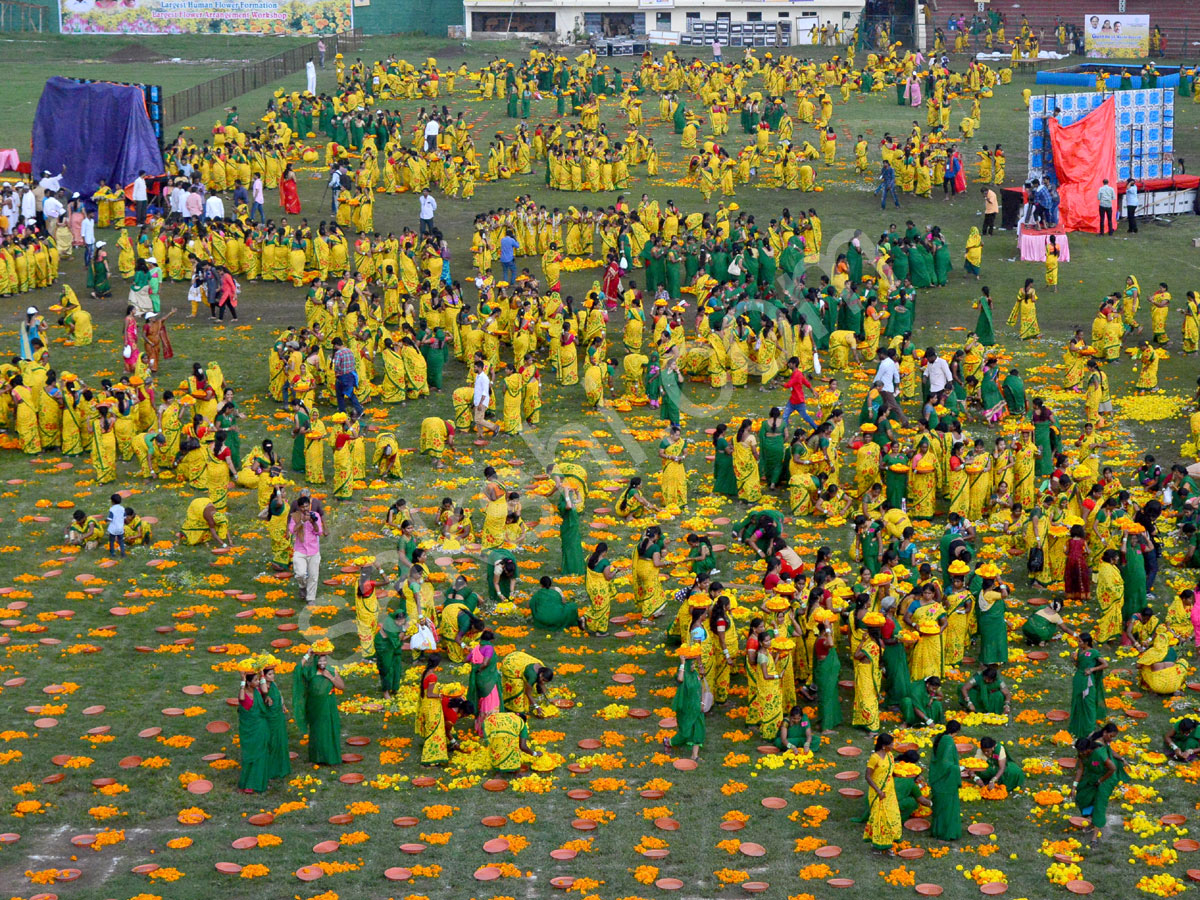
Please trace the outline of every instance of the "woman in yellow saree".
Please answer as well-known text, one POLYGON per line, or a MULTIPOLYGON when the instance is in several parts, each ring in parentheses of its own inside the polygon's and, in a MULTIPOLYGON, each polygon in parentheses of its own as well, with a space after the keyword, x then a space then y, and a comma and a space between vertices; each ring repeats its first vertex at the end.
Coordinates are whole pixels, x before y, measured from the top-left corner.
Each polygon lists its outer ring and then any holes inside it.
POLYGON ((325 440, 328 433, 327 428, 320 418, 314 417, 304 435, 304 445, 305 477, 308 484, 325 484, 324 458, 325 440))
POLYGON ((1040 337, 1040 329, 1037 316, 1037 295, 1033 285, 1033 279, 1027 278, 1022 289, 1017 294, 1016 302, 1006 323, 1011 327, 1015 326, 1019 328, 1019 337, 1024 340, 1040 337))
POLYGON ((35 401, 32 389, 24 384, 22 375, 13 375, 10 385, 12 401, 15 408, 15 422, 18 436, 23 453, 32 455, 42 452, 35 401))
POLYGON ((579 379, 578 368, 578 349, 574 323, 568 318, 564 323, 557 361, 558 367, 558 381, 561 386, 570 386, 578 383, 579 379))
POLYGON ((593 408, 602 408, 604 404, 605 369, 589 353, 589 360, 584 372, 582 383, 588 405, 593 408))
POLYGON ((655 525, 647 528, 635 546, 632 559, 634 598, 639 604, 643 619, 656 618, 661 615, 666 605, 659 568, 669 565, 665 555, 665 540, 661 528, 655 525))
POLYGON ((437 673, 441 663, 441 656, 437 653, 431 653, 426 660, 425 668, 419 681, 419 695, 416 726, 417 736, 421 743, 421 763, 426 766, 441 765, 448 762, 448 744, 442 705, 441 692, 437 673))
POLYGON ((504 540, 505 528, 508 512, 507 496, 503 486, 496 482, 490 481, 484 485, 485 503, 485 514, 480 533, 480 542, 484 550, 501 546, 504 540))
POLYGON ((95 480, 98 485, 115 481, 117 456, 114 426, 115 421, 107 405, 97 406, 97 414, 91 424, 91 458, 95 480))
POLYGON ((874 752, 868 760, 865 778, 868 785, 868 816, 864 831, 864 840, 870 842, 877 851, 884 852, 889 851, 894 843, 902 837, 902 823, 894 781, 892 748, 893 738, 888 734, 880 734, 876 739, 874 752))
POLYGON ((762 634, 756 657, 757 672, 756 677, 757 689, 748 718, 753 718, 759 726, 760 737, 765 740, 773 740, 778 733, 784 714, 782 694, 782 675, 780 669, 781 658, 795 649, 791 638, 775 638, 770 630, 762 634))
POLYGON ((1092 632, 1097 643, 1107 643, 1119 635, 1122 629, 1122 607, 1124 599, 1124 582, 1118 565, 1120 554, 1116 549, 1107 549, 1103 551, 1096 575, 1096 596, 1100 614, 1092 632))
POLYGON ((409 400, 428 395, 429 391, 427 376, 427 363, 418 350, 412 338, 404 337, 400 351, 404 367, 406 396, 409 400))
POLYGON ((347 429, 348 418, 345 413, 336 413, 330 418, 338 427, 333 436, 333 449, 332 460, 333 466, 332 495, 339 500, 349 500, 353 494, 353 462, 352 458, 353 440, 347 429))
POLYGON ((932 452, 928 438, 922 438, 912 458, 910 475, 908 481, 908 504, 907 511, 912 518, 921 519, 932 519, 936 506, 936 458, 932 452))
POLYGON ((961 457, 963 450, 961 443, 955 445, 948 463, 947 476, 947 485, 949 501, 949 507, 948 512, 954 512, 966 517, 969 511, 970 493, 968 487, 968 474, 964 463, 961 457))
POLYGON ((606 558, 608 547, 606 542, 600 541, 586 561, 585 586, 589 602, 582 610, 584 626, 588 631, 598 636, 604 636, 608 632, 612 603, 615 596, 615 589, 612 582, 616 575, 615 570, 606 558))
POLYGON ((686 469, 683 462, 686 449, 686 440, 682 435, 679 424, 671 424, 666 434, 659 443, 658 453, 663 465, 660 475, 660 488, 664 507, 677 507, 681 508, 687 504, 688 488, 686 469))
POLYGON ((748 503, 757 503, 762 496, 758 463, 758 451, 757 440, 752 430, 753 419, 744 419, 739 427, 733 447, 733 467, 738 489, 738 499, 748 503))
POLYGON ((379 626, 378 618, 379 610, 379 598, 377 589, 381 583, 378 579, 378 574, 373 565, 362 567, 356 584, 354 606, 356 628, 360 644, 359 650, 364 659, 374 655, 374 638, 379 626))
POLYGON ((1169 629, 1160 625, 1156 628, 1149 647, 1140 654, 1137 661, 1139 675, 1142 685, 1156 694, 1165 695, 1175 694, 1182 688, 1187 668, 1177 660, 1177 655, 1172 643, 1172 636, 1169 629))
POLYGON ((872 611, 863 616, 861 623, 865 627, 859 643, 852 653, 854 678, 853 725, 864 728, 872 734, 877 734, 880 728, 879 700, 882 683, 881 663, 882 649, 879 639, 879 629, 885 622, 884 614, 872 611))
POLYGON ((537 757, 540 753, 531 750, 528 744, 529 736, 525 720, 518 714, 511 712, 494 712, 485 719, 483 729, 484 737, 487 743, 493 770, 502 773, 516 773, 521 769, 523 752, 537 757))
POLYGON ((380 401, 384 403, 402 403, 406 398, 405 390, 406 380, 405 367, 401 352, 397 350, 391 338, 385 338, 383 347, 380 352, 378 357, 382 371, 382 379, 380 387, 380 401))
POLYGON ((912 650, 909 662, 909 676, 912 682, 922 682, 930 676, 944 677, 945 672, 944 653, 944 632, 948 625, 948 618, 945 608, 936 599, 936 587, 931 583, 925 587, 921 605, 911 616, 913 626, 917 629, 918 639, 912 650))
POLYGON ((502 363, 500 367, 501 382, 504 387, 502 429, 505 434, 520 434, 523 429, 523 397, 525 385, 525 378, 520 372, 510 371, 504 374, 509 368, 508 363, 502 363))
POLYGON ((431 456, 433 460, 433 468, 438 469, 443 468, 445 451, 447 447, 453 449, 454 445, 453 441, 455 428, 452 423, 439 417, 428 417, 422 420, 419 443, 419 452, 431 456))

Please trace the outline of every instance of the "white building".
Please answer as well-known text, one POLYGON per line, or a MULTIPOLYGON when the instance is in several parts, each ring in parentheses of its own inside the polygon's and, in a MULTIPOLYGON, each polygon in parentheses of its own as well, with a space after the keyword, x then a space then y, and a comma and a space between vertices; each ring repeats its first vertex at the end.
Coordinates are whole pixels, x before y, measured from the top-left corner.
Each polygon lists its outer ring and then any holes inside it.
POLYGON ((464 0, 466 36, 474 38, 517 36, 576 42, 599 38, 678 45, 707 45, 717 38, 726 46, 787 46, 810 43, 814 24, 847 34, 854 29, 866 0, 464 0))

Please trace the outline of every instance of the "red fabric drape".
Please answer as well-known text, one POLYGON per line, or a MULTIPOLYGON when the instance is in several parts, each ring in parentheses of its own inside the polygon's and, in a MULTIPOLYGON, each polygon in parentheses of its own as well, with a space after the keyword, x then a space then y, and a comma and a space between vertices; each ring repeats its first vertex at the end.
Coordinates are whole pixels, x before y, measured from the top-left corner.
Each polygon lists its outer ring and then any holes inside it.
POLYGON ((1095 233, 1099 231, 1099 215, 1096 194, 1105 178, 1116 189, 1116 166, 1115 99, 1111 96, 1084 118, 1068 126, 1062 126, 1052 117, 1049 122, 1049 132, 1059 187, 1061 221, 1067 231, 1086 231, 1095 233))

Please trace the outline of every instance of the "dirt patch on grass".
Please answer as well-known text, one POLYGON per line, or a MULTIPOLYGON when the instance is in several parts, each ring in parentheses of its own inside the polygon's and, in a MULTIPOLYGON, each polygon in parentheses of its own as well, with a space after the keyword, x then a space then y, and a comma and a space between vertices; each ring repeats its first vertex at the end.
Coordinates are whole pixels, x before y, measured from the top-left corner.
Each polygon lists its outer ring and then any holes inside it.
POLYGON ((110 63, 142 63, 159 62, 168 58, 142 43, 135 42, 122 47, 105 57, 104 61, 110 63))

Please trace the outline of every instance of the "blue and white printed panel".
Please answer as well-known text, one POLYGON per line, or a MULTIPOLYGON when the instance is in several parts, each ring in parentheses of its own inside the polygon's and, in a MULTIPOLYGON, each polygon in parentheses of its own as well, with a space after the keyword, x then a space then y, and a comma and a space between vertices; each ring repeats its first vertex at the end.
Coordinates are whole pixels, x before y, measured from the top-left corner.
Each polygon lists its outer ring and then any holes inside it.
POLYGON ((1173 175, 1174 91, 1168 89, 1138 90, 1103 93, 1091 92, 1031 96, 1029 110, 1029 178, 1054 177, 1053 157, 1046 122, 1058 110, 1057 118, 1061 125, 1072 125, 1097 108, 1109 96, 1116 97, 1117 165, 1119 180, 1166 177, 1173 175))

